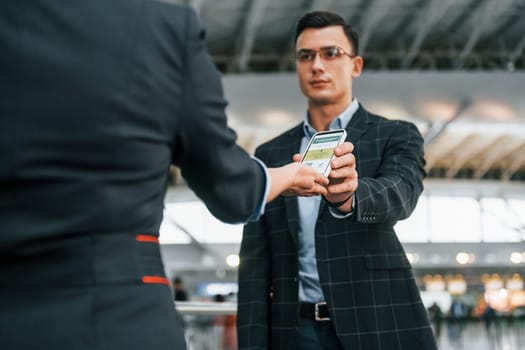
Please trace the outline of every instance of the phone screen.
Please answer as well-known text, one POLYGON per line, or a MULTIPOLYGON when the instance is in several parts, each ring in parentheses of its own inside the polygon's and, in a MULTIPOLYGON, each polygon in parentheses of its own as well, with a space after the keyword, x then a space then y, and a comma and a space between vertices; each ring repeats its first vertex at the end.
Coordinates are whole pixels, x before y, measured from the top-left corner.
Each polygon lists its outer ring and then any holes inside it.
POLYGON ((333 157, 333 151, 335 147, 345 141, 346 135, 346 131, 343 129, 338 130, 319 132, 314 135, 310 141, 304 154, 301 161, 305 164, 311 166, 318 171, 326 176, 327 176, 331 169, 330 166, 330 162, 333 157))

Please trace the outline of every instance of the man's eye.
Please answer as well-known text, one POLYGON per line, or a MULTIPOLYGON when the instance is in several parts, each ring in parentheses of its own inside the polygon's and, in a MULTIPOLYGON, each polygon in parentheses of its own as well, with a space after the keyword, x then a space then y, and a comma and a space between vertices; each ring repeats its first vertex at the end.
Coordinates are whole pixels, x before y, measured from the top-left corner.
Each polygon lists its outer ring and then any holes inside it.
POLYGON ((307 52, 303 51, 303 52, 298 53, 298 55, 297 55, 300 61, 309 61, 313 60, 315 53, 307 52))
POLYGON ((326 57, 329 58, 335 58, 339 56, 339 51, 337 47, 328 47, 330 48, 326 48, 325 53, 326 57))
POLYGON ((312 60, 313 56, 311 53, 307 53, 303 54, 303 60, 312 60))

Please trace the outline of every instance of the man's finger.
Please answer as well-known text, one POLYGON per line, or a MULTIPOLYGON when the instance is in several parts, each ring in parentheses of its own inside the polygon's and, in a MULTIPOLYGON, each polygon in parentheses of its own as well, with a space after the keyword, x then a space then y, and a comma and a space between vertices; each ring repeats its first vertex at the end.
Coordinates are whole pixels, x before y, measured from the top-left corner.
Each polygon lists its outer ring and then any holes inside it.
POLYGON ((338 157, 345 154, 353 152, 354 148, 354 145, 350 142, 346 141, 348 142, 341 143, 343 144, 337 146, 334 150, 334 154, 338 157))

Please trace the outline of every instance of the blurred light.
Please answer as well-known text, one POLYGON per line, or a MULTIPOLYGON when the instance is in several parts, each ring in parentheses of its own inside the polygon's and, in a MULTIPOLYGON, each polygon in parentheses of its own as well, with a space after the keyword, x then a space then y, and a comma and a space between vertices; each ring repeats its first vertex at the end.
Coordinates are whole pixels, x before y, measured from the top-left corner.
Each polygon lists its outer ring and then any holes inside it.
POLYGON ((501 277, 497 274, 492 274, 490 277, 487 273, 482 276, 482 280, 484 284, 486 292, 487 291, 494 291, 499 290, 503 288, 503 281, 501 277))
POLYGON ((472 263, 475 259, 475 256, 472 254, 467 253, 463 252, 461 252, 456 255, 456 260, 459 264, 463 265, 472 263))
POLYGON ((452 277, 448 279, 447 284, 447 289, 450 294, 455 295, 461 295, 465 293, 467 289, 467 284, 463 276, 461 275, 457 275, 454 277, 452 277))
POLYGON ((209 283, 204 286, 204 292, 205 294, 210 296, 217 295, 223 295, 236 294, 238 291, 238 285, 237 283, 227 282, 223 283, 211 282, 213 283, 209 283))
POLYGON ((212 256, 208 254, 204 254, 201 258, 201 264, 206 267, 212 267, 216 265, 216 259, 212 256))
POLYGON ((476 117, 479 118, 479 117, 497 121, 513 121, 519 119, 519 115, 517 111, 509 105, 495 100, 484 100, 482 101, 478 101, 472 106, 469 114, 471 114, 476 117))
POLYGON ((513 291, 510 296, 510 304, 514 307, 516 307, 525 306, 525 291, 521 290, 522 291, 513 291))
POLYGON ((236 254, 231 254, 226 257, 226 263, 231 267, 235 267, 239 266, 240 260, 239 256, 236 254))
POLYGON ((509 300, 508 296, 509 294, 507 290, 503 289, 499 289, 497 290, 491 290, 485 292, 485 298, 486 302, 492 306, 496 310, 501 312, 505 312, 509 310, 509 300))
POLYGON ((431 276, 433 275, 424 275, 423 280, 425 285, 425 289, 428 291, 444 291, 445 289, 445 281, 442 276, 438 274, 438 275, 431 276))
POLYGON ((417 111, 423 116, 427 119, 434 121, 441 121, 445 122, 450 120, 458 111, 458 107, 457 103, 450 101, 434 101, 424 101, 416 104, 417 111))
POLYGON ((417 264, 417 263, 419 260, 419 255, 416 253, 408 253, 406 254, 408 261, 412 264, 417 264))
POLYGON ((522 262, 523 260, 523 254, 522 254, 518 252, 512 252, 510 258, 511 262, 517 264, 522 262))
POLYGON ((518 273, 514 273, 511 278, 506 281, 506 289, 513 291, 518 291, 523 289, 524 283, 523 279, 521 277, 518 273))

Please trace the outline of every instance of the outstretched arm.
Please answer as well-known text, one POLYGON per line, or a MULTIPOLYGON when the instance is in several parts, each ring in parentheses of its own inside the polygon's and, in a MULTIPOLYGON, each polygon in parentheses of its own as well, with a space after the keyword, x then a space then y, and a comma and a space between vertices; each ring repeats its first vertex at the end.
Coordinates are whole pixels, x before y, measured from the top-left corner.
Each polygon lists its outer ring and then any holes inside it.
POLYGON ((328 178, 327 178, 310 167, 300 163, 291 163, 278 168, 270 168, 268 169, 271 179, 271 184, 266 201, 270 202, 281 194, 289 196, 296 195, 305 196, 324 195, 327 193, 326 186, 329 182, 328 178))

